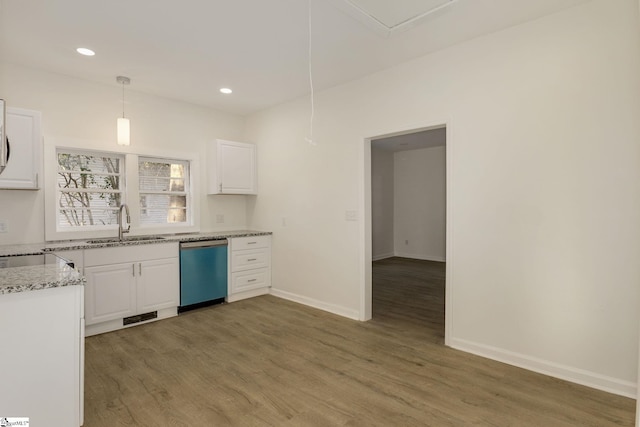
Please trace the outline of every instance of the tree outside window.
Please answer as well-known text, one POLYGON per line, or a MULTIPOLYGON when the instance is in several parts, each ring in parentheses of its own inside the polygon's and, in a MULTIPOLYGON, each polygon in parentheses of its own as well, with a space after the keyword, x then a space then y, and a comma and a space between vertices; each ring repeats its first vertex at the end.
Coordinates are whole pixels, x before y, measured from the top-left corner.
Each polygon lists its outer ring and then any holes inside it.
POLYGON ((118 209, 123 199, 123 158, 115 155, 82 153, 58 150, 57 156, 58 164, 57 180, 59 213, 58 218, 58 225, 59 229, 85 228, 117 224, 118 209))

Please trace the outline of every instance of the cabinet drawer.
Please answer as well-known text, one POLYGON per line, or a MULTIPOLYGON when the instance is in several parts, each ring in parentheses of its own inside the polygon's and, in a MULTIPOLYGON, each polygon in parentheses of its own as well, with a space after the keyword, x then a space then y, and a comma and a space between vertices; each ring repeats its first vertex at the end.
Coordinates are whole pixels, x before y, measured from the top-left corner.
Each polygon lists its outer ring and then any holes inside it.
POLYGON ((231 294, 237 293, 260 288, 264 288, 270 286, 270 270, 265 268, 266 269, 252 270, 236 273, 232 273, 231 278, 231 294))
POLYGON ((239 251, 232 251, 232 271, 235 272, 259 268, 267 268, 270 264, 270 250, 265 248, 266 249, 262 249, 239 251))
POLYGON ((235 238, 231 239, 231 250, 235 251, 238 250, 254 249, 263 248, 270 248, 270 236, 266 235, 264 236, 255 236, 235 238))

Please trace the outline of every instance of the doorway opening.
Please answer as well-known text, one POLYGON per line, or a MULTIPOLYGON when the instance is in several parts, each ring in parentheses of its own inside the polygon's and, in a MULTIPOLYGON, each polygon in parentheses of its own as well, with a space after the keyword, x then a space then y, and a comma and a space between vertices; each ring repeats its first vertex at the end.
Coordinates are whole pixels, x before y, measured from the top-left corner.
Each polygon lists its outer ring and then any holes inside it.
POLYGON ((447 344, 451 315, 449 308, 450 281, 447 273, 450 269, 449 220, 450 212, 448 208, 450 167, 448 167, 451 147, 447 123, 372 137, 365 140, 364 208, 365 264, 362 298, 364 320, 371 318, 397 323, 400 328, 403 321, 419 324, 438 342, 447 344))

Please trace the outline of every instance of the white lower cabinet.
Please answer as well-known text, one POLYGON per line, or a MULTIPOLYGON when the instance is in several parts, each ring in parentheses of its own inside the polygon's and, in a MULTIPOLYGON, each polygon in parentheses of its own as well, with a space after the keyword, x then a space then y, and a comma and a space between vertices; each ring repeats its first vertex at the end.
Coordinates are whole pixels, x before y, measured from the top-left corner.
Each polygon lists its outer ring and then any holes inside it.
POLYGON ((164 244, 141 245, 111 248, 86 249, 84 256, 85 266, 83 271, 87 281, 85 306, 86 336, 118 329, 144 321, 160 319, 177 315, 177 308, 179 304, 179 260, 177 243, 162 243, 164 244), (155 311, 154 315, 146 316, 155 311))
POLYGON ((229 249, 230 253, 229 262, 229 269, 230 273, 229 277, 227 302, 232 302, 247 298, 269 293, 271 285, 271 235, 230 238, 229 241, 229 249))
MULTIPOLYGON (((0 420, 6 417, 27 417, 32 426, 52 426, 77 427, 83 424, 84 345, 83 326, 83 286, 64 286, 54 288, 4 294, 0 295, 0 322, 3 326, 0 333, 3 346, 0 367, 0 376, 2 383, 0 390, 0 420)), ((14 424, 6 424, 0 421, 1 426, 14 424)))

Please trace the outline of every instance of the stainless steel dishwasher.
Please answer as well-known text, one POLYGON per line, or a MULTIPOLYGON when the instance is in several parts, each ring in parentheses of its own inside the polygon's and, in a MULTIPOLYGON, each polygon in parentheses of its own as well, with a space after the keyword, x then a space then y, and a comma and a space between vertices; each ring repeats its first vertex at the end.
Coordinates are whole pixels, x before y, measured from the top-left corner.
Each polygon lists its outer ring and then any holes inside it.
POLYGON ((182 312, 192 309, 223 302, 227 295, 227 272, 228 268, 227 239, 223 240, 211 240, 180 243, 180 306, 177 312, 182 312))

